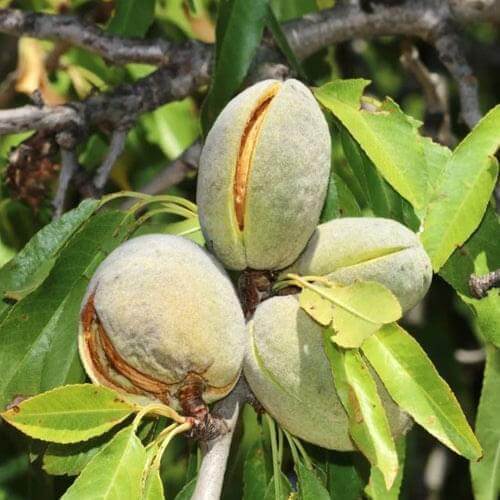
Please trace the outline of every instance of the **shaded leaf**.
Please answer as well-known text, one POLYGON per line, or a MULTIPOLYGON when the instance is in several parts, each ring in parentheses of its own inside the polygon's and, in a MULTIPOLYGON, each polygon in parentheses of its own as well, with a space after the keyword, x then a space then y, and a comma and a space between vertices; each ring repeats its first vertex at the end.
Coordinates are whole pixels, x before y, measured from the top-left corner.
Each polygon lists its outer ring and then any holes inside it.
POLYGON ((328 187, 324 205, 322 211, 320 219, 320 223, 327 222, 340 216, 340 208, 339 191, 337 187, 337 183, 335 178, 334 169, 332 168, 330 172, 328 187))
POLYGON ((107 388, 90 384, 79 384, 60 387, 23 401, 1 414, 6 421, 31 437, 42 440, 60 443, 73 443, 86 440, 92 437, 102 434, 126 418, 134 411, 135 407, 122 399, 113 391, 107 388))
POLYGON ((265 497, 268 480, 265 461, 264 450, 260 441, 257 441, 248 452, 244 465, 243 472, 243 500, 260 500, 265 497))
POLYGON ((334 452, 330 452, 330 458, 327 465, 328 483, 329 494, 332 500, 357 500, 361 499, 364 483, 357 470, 354 461, 354 457, 358 453, 334 452))
MULTIPOLYGON (((33 290, 43 281, 52 267, 59 252, 68 240, 89 217, 93 214, 99 203, 97 200, 85 200, 78 207, 42 228, 25 246, 19 253, 0 269, 0 293, 3 297, 6 293, 11 296, 17 292, 28 289, 33 290)), ((0 303, 0 312, 7 307, 5 303, 0 303)))
POLYGON ((43 469, 48 473, 52 475, 66 475, 70 476, 79 474, 91 459, 106 445, 110 438, 109 433, 86 441, 73 444, 62 444, 50 443, 43 454, 43 469))
POLYGON ((244 0, 222 0, 219 4, 219 8, 216 31, 216 44, 215 63, 211 85, 203 106, 201 118, 203 131, 205 135, 211 127, 218 114, 241 86, 262 38, 264 26, 268 12, 268 0, 255 0, 251 2, 244 0))
POLYGON ((360 104, 361 94, 369 81, 360 80, 340 80, 329 83, 315 90, 315 94, 319 101, 336 116, 357 142, 387 181, 405 198, 417 209, 422 209, 427 196, 428 186, 427 172, 423 147, 417 131, 419 124, 413 119, 404 114, 394 101, 387 99, 374 111, 369 111, 361 108, 360 104))
POLYGON ((275 480, 274 475, 271 479, 268 485, 265 493, 264 500, 287 500, 292 490, 290 483, 286 477, 282 472, 280 476, 281 486, 281 498, 276 498, 275 491, 275 483, 274 485, 275 480))
POLYGON ((196 487, 196 484, 197 478, 194 478, 186 484, 177 495, 176 494, 175 500, 191 500, 192 497, 196 487))
POLYGON ((266 23, 274 38, 279 48, 286 58, 291 67, 295 73, 300 76, 303 80, 307 79, 304 71, 298 59, 289 43, 287 38, 277 18, 271 5, 269 5, 268 8, 267 19, 266 23))
POLYGON ((424 428, 452 450, 471 460, 476 460, 480 458, 482 450, 465 417, 456 398, 447 384, 439 375, 434 366, 416 340, 396 324, 382 326, 380 331, 365 341, 362 347, 364 353, 384 384, 391 396, 402 409, 407 412, 424 428))
POLYGON ((52 270, 41 286, 14 306, 0 325, 0 342, 2 346, 0 353, 0 407, 5 405, 18 395, 29 396, 62 384, 83 381, 84 375, 77 354, 77 336, 80 305, 89 280, 94 270, 107 254, 122 242, 127 235, 128 225, 119 226, 121 222, 131 223, 126 212, 110 211, 103 211, 88 220, 71 238, 62 250, 52 270))
POLYGON ((324 346, 331 367, 336 390, 349 419, 349 432, 355 444, 368 459, 370 463, 381 471, 387 488, 391 487, 395 480, 398 472, 398 458, 385 411, 377 391, 376 384, 365 363, 358 351, 352 350, 343 351, 330 342, 328 330, 324 331, 324 346))
POLYGON ((484 451, 484 457, 478 462, 474 462, 470 464, 473 489, 475 500, 497 500, 500 495, 500 427, 498 423, 500 412, 500 351, 489 345, 486 349, 487 355, 482 391, 476 419, 476 433, 484 451))
POLYGON ((116 11, 108 26, 108 31, 116 35, 138 37, 143 37, 146 33, 154 19, 155 0, 116 0, 115 4, 116 11))
POLYGON ((500 288, 492 288, 486 297, 479 299, 472 296, 468 284, 471 274, 482 275, 500 268, 500 221, 493 208, 488 208, 484 217, 478 229, 461 248, 457 249, 442 268, 439 273, 456 291, 461 299, 471 308, 476 319, 480 332, 486 340, 500 348, 500 288))
POLYGON ((129 498, 134 499, 141 499, 141 480, 146 461, 146 450, 135 434, 133 426, 129 426, 117 433, 113 439, 93 457, 77 479, 61 498, 65 500, 100 499, 105 500, 129 498))
POLYGON ((296 470, 298 478, 299 499, 304 500, 331 500, 328 492, 322 483, 318 478, 313 471, 310 470, 300 462, 296 466, 296 470))
POLYGON ((484 214, 498 175, 498 162, 493 157, 500 144, 500 104, 485 115, 463 141, 457 146, 436 182, 436 188, 430 201, 424 220, 424 230, 421 236, 422 242, 431 259, 435 272, 439 270, 458 246, 463 244, 478 226, 484 214))

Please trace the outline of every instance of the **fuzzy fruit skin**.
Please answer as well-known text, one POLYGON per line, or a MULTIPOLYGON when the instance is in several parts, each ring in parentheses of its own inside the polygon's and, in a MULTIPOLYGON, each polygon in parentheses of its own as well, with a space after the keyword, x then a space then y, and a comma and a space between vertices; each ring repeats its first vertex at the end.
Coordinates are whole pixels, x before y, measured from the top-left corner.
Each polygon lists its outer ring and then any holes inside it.
MULTIPOLYGON (((312 320, 300 307, 295 296, 285 296, 272 298, 260 304, 252 320, 248 325, 249 335, 249 343, 244 363, 244 374, 251 388, 258 400, 280 425, 299 438, 322 447, 342 451, 349 451, 355 448, 348 434, 348 422, 346 413, 334 388, 330 367, 323 347, 322 332, 323 328, 312 320)), ((396 437, 405 433, 411 424, 409 417, 398 408, 387 393, 379 379, 375 376, 379 393, 387 413, 392 433, 396 437)))
MULTIPOLYGON (((176 407, 175 394, 189 373, 199 374, 205 382, 204 399, 206 403, 219 399, 229 392, 236 382, 240 372, 245 348, 245 324, 241 308, 233 286, 225 272, 212 256, 196 244, 184 238, 168 235, 145 235, 128 241, 113 251, 99 266, 90 282, 81 310, 92 296, 94 307, 101 323, 115 350, 132 367, 149 376, 168 384, 172 406, 176 407)), ((80 354, 87 373, 94 382, 109 385, 96 370, 83 337, 83 330, 81 326, 79 340, 80 354)), ((113 371, 112 378, 127 386, 131 385, 120 375, 113 371)), ((157 399, 146 393, 146 399, 157 399)))
POLYGON ((432 266, 429 258, 416 234, 398 222, 390 219, 364 217, 366 218, 342 218, 333 220, 318 226, 303 253, 287 272, 295 272, 304 275, 316 275, 325 276, 337 283, 348 285, 357 280, 378 281, 392 291, 398 299, 404 311, 411 309, 424 297, 430 286, 432 278, 432 266))
POLYGON ((249 268, 263 270, 281 269, 292 263, 302 251, 318 222, 327 189, 330 167, 331 146, 328 125, 316 101, 308 88, 298 81, 291 79, 282 83, 275 80, 267 80, 251 86, 229 102, 217 119, 206 139, 201 156, 198 175, 197 198, 201 226, 208 246, 228 269, 238 270, 249 268), (247 187, 244 229, 240 232, 235 215, 233 186, 242 137, 254 110, 274 85, 279 88, 269 107, 256 142, 247 187))

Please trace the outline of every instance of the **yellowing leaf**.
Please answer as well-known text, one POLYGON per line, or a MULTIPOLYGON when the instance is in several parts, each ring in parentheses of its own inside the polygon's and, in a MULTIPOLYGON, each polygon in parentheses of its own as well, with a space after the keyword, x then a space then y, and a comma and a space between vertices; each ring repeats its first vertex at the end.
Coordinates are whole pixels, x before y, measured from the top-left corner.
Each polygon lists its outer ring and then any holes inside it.
POLYGON ((45 66, 45 52, 40 41, 33 39, 24 37, 19 40, 18 51, 19 51, 17 72, 16 91, 31 95, 37 90, 40 92, 43 102, 49 105, 57 105, 65 103, 65 98, 56 93, 52 88, 50 84, 45 66))
POLYGON ((333 305, 330 301, 322 297, 317 293, 309 288, 304 288, 299 296, 299 302, 301 307, 316 321, 322 325, 326 326, 330 324, 332 320, 333 310, 333 305))
POLYGON ((60 443, 72 443, 86 440, 92 437, 102 434, 125 419, 134 411, 135 407, 122 399, 113 390, 91 384, 79 384, 60 387, 25 400, 1 414, 2 418, 12 425, 31 437, 42 440, 60 443))
MULTIPOLYGON (((378 330, 384 324, 391 323, 398 320, 402 314, 401 306, 395 296, 379 282, 356 282, 349 286, 312 284, 306 287, 333 305, 333 328, 335 332, 331 339, 343 347, 355 348, 360 346, 363 341, 378 330)), ((318 322, 326 325, 327 313, 324 305, 317 305, 314 313, 318 312, 323 323, 315 318, 318 322)), ((305 310, 314 317, 306 308, 305 310)))
POLYGON ((357 350, 349 350, 345 351, 331 343, 328 328, 323 334, 325 351, 331 366, 335 387, 349 420, 349 433, 356 445, 367 458, 373 466, 379 469, 383 477, 386 488, 390 489, 395 481, 399 469, 397 453, 385 411, 378 393, 375 382, 365 362, 357 350))

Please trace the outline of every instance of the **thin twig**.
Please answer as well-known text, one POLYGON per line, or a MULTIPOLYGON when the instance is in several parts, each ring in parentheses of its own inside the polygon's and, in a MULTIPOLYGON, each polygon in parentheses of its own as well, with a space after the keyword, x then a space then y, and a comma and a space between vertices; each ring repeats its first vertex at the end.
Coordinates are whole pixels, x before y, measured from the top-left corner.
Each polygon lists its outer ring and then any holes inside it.
POLYGON ((430 72, 420 59, 419 52, 416 46, 407 40, 403 44, 400 60, 404 68, 413 75, 422 89, 426 106, 426 114, 424 122, 424 132, 434 137, 440 142, 445 145, 452 146, 457 142, 451 130, 451 121, 449 109, 449 97, 446 79, 437 73, 430 72), (438 124, 436 124, 436 117, 438 117, 438 124))
MULTIPOLYGON (((139 191, 146 194, 155 195, 165 192, 171 187, 180 183, 191 173, 197 169, 201 150, 201 141, 197 140, 190 146, 177 158, 171 162, 163 169, 149 182, 144 186, 139 189, 139 191)), ((122 203, 121 208, 123 210, 130 208, 136 201, 132 199, 128 199, 122 203)))
POLYGON ((249 389, 243 376, 234 389, 227 397, 216 404, 213 411, 214 415, 224 418, 229 430, 229 432, 213 440, 201 445, 203 457, 196 484, 196 488, 190 500, 218 500, 221 494, 227 461, 229 454, 232 439, 240 411, 248 397, 249 389))
POLYGON ((175 50, 176 45, 164 39, 146 40, 132 38, 128 39, 107 33, 95 25, 75 16, 67 15, 55 15, 29 12, 13 9, 0 9, 0 32, 18 36, 30 36, 36 38, 63 40, 75 46, 81 47, 100 55, 109 61, 118 64, 137 62, 156 64, 164 64, 169 62, 172 50, 175 50))
POLYGON ((110 144, 106 155, 102 163, 98 169, 94 178, 94 186, 98 192, 102 192, 112 169, 116 161, 123 151, 129 127, 124 128, 119 128, 114 131, 112 135, 110 144))
MULTIPOLYGON (((37 108, 32 106, 0 111, 0 134, 36 129, 60 130, 69 124, 81 122, 88 126, 102 122, 115 126, 129 116, 135 116, 154 109, 168 102, 184 98, 209 82, 212 47, 196 42, 168 43, 168 58, 156 48, 152 50, 152 42, 107 35, 93 25, 89 25, 72 16, 50 16, 5 9, 0 11, 0 31, 13 34, 26 34, 39 38, 57 38, 103 54, 112 61, 139 60, 143 62, 167 62, 168 66, 162 67, 152 74, 132 85, 123 85, 110 92, 62 106, 37 108)), ((477 94, 477 85, 468 64, 459 48, 459 39, 456 33, 454 15, 461 13, 460 22, 467 22, 466 10, 462 11, 458 5, 451 10, 448 2, 435 0, 417 0, 392 7, 375 6, 372 12, 366 12, 354 3, 340 3, 333 8, 284 24, 283 28, 292 48, 301 60, 325 47, 354 38, 369 38, 388 35, 416 36, 436 46, 442 60, 458 84, 464 119, 469 126, 473 125, 480 115, 477 94)))
POLYGON ((59 218, 64 211, 67 192, 70 183, 79 166, 76 154, 75 149, 67 149, 61 148, 60 153, 61 154, 62 168, 59 177, 58 187, 53 201, 54 213, 54 219, 59 218))
POLYGON ((471 275, 469 281, 469 285, 472 295, 478 299, 484 298, 489 290, 494 287, 500 286, 500 268, 484 275, 479 276, 474 274, 471 275))

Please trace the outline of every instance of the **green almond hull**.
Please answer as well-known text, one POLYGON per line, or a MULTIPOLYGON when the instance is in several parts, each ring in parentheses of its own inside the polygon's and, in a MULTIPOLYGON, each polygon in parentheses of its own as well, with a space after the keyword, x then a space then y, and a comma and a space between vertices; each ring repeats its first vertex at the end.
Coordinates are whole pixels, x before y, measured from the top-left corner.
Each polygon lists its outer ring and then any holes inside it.
POLYGON ((314 275, 325 276, 337 283, 348 285, 358 280, 379 282, 391 290, 399 300, 404 312, 417 304, 426 294, 430 286, 432 278, 432 268, 430 260, 416 234, 398 222, 389 219, 364 217, 366 218, 343 218, 333 220, 318 226, 301 256, 286 272, 295 272, 305 275, 314 275))
POLYGON ((331 145, 328 127, 320 108, 308 88, 296 80, 288 80, 281 85, 277 94, 272 100, 264 119, 254 151, 247 187, 244 228, 241 232, 236 221, 233 193, 235 171, 242 137, 246 126, 259 100, 278 81, 268 80, 250 87, 233 99, 223 110, 208 135, 202 152, 198 176, 197 199, 201 226, 208 246, 228 269, 241 270, 246 268, 274 270, 284 268, 295 260, 303 249, 318 222, 326 193, 329 178, 331 145))
MULTIPOLYGON (((113 251, 98 267, 89 285, 83 306, 90 295, 94 293, 94 306, 102 324, 115 349, 128 364, 145 374, 168 384, 181 383, 190 371, 201 375, 211 387, 224 387, 235 382, 241 369, 245 346, 245 324, 240 304, 232 284, 225 272, 211 255, 196 244, 184 238, 167 235, 146 235, 130 240, 113 251)), ((87 356, 81 356, 89 374, 93 376, 93 369, 87 356)))
MULTIPOLYGON (((271 298, 260 305, 249 325, 248 346, 244 364, 244 374, 252 390, 259 401, 281 426, 299 438, 322 447, 342 451, 351 451, 355 448, 348 434, 348 424, 347 417, 333 385, 331 371, 323 347, 322 328, 300 309, 297 299, 292 296, 271 298)), ((396 437, 406 432, 410 425, 410 419, 405 413, 401 412, 389 396, 377 377, 376 379, 379 392, 387 413, 393 435, 396 437)))

